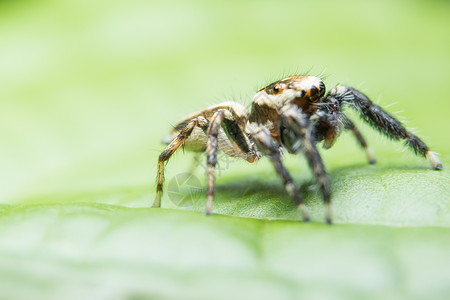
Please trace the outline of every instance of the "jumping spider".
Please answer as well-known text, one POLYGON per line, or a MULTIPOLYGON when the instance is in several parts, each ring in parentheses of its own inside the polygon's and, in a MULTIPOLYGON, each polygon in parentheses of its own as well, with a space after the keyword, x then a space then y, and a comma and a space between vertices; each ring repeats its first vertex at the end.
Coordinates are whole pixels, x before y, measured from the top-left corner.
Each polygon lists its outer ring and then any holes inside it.
POLYGON ((254 95, 250 114, 242 104, 234 102, 225 102, 208 108, 188 117, 177 124, 169 137, 169 144, 159 157, 157 176, 157 188, 154 207, 160 207, 163 188, 165 162, 182 146, 191 151, 206 151, 207 161, 207 201, 205 213, 211 215, 214 196, 215 168, 217 161, 217 151, 221 150, 227 155, 244 159, 251 163, 257 160, 263 155, 268 156, 290 197, 297 203, 304 221, 309 221, 309 216, 302 199, 289 173, 283 165, 281 159, 284 149, 293 154, 303 152, 319 184, 326 210, 325 214, 327 223, 331 223, 330 198, 330 182, 316 146, 317 142, 322 142, 325 149, 331 148, 342 130, 350 130, 365 151, 370 164, 375 164, 375 156, 354 124, 344 113, 344 108, 348 106, 359 112, 362 119, 377 130, 392 140, 403 140, 416 154, 424 156, 436 170, 442 169, 442 164, 436 155, 415 135, 407 131, 401 123, 373 102, 361 92, 351 87, 339 85, 335 87, 325 95, 325 86, 321 78, 313 76, 291 76, 268 85, 254 95))

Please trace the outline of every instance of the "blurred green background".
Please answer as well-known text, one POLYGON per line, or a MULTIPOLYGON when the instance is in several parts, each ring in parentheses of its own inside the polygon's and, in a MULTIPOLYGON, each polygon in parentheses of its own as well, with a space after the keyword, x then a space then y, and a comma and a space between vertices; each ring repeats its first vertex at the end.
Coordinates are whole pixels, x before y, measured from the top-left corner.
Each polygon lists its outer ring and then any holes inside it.
MULTIPOLYGON (((163 148, 160 141, 179 119, 208 105, 231 99, 249 105, 254 92, 269 82, 290 74, 307 73, 324 76, 327 87, 340 83, 357 87, 383 106, 393 113, 419 134, 440 155, 446 169, 450 160, 449 119, 450 70, 450 4, 446 1, 164 1, 23 1, 0 1, 0 223, 0 277, 4 300, 31 297, 18 287, 26 285, 31 293, 56 298, 69 292, 92 298, 226 298, 225 294, 209 292, 223 287, 220 282, 238 286, 232 295, 288 297, 302 295, 337 299, 372 295, 396 298, 404 295, 419 299, 434 292, 434 299, 448 295, 450 275, 438 266, 449 268, 449 177, 447 171, 433 172, 426 161, 402 149, 401 143, 391 143, 364 125, 360 127, 377 154, 378 166, 367 166, 364 154, 346 133, 330 151, 322 152, 334 186, 336 223, 360 224, 364 226, 331 228, 316 224, 287 223, 214 216, 211 220, 190 211, 147 209, 153 201, 157 157, 163 148), (347 277, 332 269, 335 262, 353 258, 361 267, 350 268, 353 275, 347 277), (297 234, 306 240, 312 256, 302 262, 285 248, 304 249, 297 234), (292 274, 281 266, 301 267, 308 262, 314 276, 292 274), (425 266, 416 265, 423 255, 434 258, 425 265, 432 278, 427 281, 419 274, 425 266), (332 250, 338 242, 335 260, 325 260, 312 254, 332 250), (402 257, 412 247, 419 247, 424 234, 430 247, 402 257), (285 264, 264 259, 272 252, 287 256, 285 264), (416 232, 390 227, 367 227, 363 224, 412 226, 416 232), (219 243, 206 255, 203 243, 219 243), (354 249, 373 251, 373 256, 352 253, 354 249), (93 270, 91 284, 81 279, 93 270), (359 245, 352 244, 354 235, 363 240, 359 245), (266 289, 251 294, 262 282, 266 289), (354 274, 369 272, 363 281, 354 274), (387 265, 379 270, 376 258, 387 265), (324 284, 333 288, 328 292, 320 288, 324 284), (337 231, 338 238, 329 235, 337 231)), ((263 160, 254 165, 233 161, 218 175, 217 213, 237 216, 299 220, 268 162, 263 160)), ((286 163, 303 190, 315 220, 322 221, 322 206, 304 159, 286 157, 286 163)), ((168 163, 167 180, 188 169, 193 156, 178 154, 168 163)), ((203 201, 190 209, 202 211, 203 201)), ((166 197, 162 206, 172 207, 166 197)), ((198 172, 199 180, 204 183, 203 173, 198 172)))

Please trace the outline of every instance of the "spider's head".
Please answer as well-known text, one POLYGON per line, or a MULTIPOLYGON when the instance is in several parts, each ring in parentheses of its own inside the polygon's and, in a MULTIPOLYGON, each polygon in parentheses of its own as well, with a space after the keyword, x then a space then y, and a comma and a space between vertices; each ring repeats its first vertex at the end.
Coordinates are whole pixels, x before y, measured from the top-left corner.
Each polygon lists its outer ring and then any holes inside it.
POLYGON ((290 103, 293 103, 302 108, 306 108, 306 106, 310 106, 310 104, 319 102, 325 93, 326 88, 323 82, 319 77, 311 76, 292 76, 270 84, 258 92, 254 97, 253 102, 259 104, 270 104, 278 109, 290 103))

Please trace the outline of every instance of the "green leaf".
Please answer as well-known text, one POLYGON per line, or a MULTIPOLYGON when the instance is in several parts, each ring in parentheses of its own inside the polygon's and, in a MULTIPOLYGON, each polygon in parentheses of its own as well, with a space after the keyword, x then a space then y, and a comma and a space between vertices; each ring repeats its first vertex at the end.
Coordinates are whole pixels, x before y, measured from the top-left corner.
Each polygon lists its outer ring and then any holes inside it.
POLYGON ((445 298, 449 291, 448 254, 450 247, 448 228, 430 227, 412 227, 408 228, 364 225, 339 225, 329 226, 319 223, 304 224, 300 222, 258 220, 215 215, 207 217, 200 213, 176 210, 140 208, 127 208, 104 204, 78 203, 28 206, 5 209, 0 220, 1 235, 0 286, 3 294, 18 298, 59 298, 66 294, 76 298, 96 297, 101 298, 146 298, 228 299, 232 297, 288 299, 302 297, 365 298, 369 299, 390 298, 445 298))
MULTIPOLYGON (((331 172, 334 193, 333 208, 336 223, 356 225, 326 225, 322 223, 323 208, 316 191, 308 191, 313 183, 304 184, 307 205, 317 223, 302 223, 293 203, 284 193, 280 183, 268 174, 246 178, 227 178, 225 183, 218 185, 218 196, 215 205, 215 215, 208 216, 185 209, 204 210, 204 197, 198 197, 192 207, 181 209, 147 208, 155 194, 147 194, 147 188, 81 195, 67 199, 47 199, 47 203, 3 207, 0 219, 1 252, 0 290, 20 298, 32 298, 35 294, 47 298, 58 298, 69 293, 76 298, 101 297, 149 299, 155 298, 224 299, 245 297, 250 299, 320 297, 342 299, 416 298, 425 299, 432 295, 434 299, 445 299, 450 291, 449 285, 450 215, 448 196, 449 182, 447 173, 423 170, 377 169, 373 166, 353 168, 331 172)), ((34 203, 46 202, 35 198, 34 203)), ((170 197, 164 197, 168 205, 170 197)))

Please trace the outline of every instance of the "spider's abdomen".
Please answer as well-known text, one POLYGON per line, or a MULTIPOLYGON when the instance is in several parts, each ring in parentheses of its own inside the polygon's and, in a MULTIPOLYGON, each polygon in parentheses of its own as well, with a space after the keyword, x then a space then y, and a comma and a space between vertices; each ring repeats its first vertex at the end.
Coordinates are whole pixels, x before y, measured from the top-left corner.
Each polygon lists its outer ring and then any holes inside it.
POLYGON ((176 138, 180 134, 181 130, 187 126, 191 122, 196 120, 198 124, 192 131, 190 135, 186 139, 183 146, 186 150, 196 152, 203 152, 206 150, 208 138, 208 129, 216 112, 222 111, 224 114, 224 118, 217 135, 218 145, 218 149, 229 156, 241 158, 246 160, 252 162, 258 159, 259 155, 251 142, 245 132, 245 128, 248 120, 248 114, 246 108, 241 104, 234 102, 225 102, 212 106, 200 112, 191 115, 178 123, 167 137, 162 142, 168 144, 176 138))

